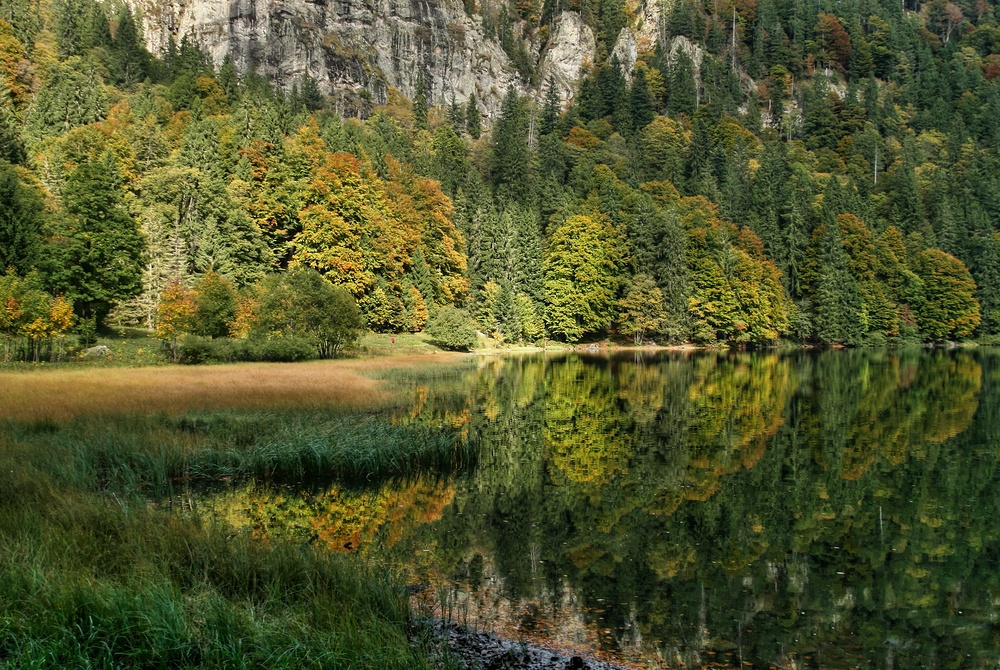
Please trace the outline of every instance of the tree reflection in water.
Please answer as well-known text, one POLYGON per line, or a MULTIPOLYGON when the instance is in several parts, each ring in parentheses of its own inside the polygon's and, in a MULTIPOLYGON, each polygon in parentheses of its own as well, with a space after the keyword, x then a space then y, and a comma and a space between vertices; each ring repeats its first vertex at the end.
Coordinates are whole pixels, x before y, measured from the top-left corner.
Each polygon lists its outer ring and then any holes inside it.
POLYGON ((548 639, 568 647, 598 650, 651 667, 764 667, 829 668, 996 667, 998 659, 1000 497, 998 355, 989 351, 878 351, 807 353, 711 353, 600 357, 565 356, 486 359, 460 379, 420 385, 413 406, 399 421, 432 422, 462 430, 482 445, 479 467, 448 482, 425 478, 376 491, 346 492, 338 486, 304 495, 248 489, 215 501, 222 515, 259 533, 312 533, 333 548, 359 548, 412 570, 415 580, 436 587, 422 594, 424 605, 464 622, 519 638, 548 639))

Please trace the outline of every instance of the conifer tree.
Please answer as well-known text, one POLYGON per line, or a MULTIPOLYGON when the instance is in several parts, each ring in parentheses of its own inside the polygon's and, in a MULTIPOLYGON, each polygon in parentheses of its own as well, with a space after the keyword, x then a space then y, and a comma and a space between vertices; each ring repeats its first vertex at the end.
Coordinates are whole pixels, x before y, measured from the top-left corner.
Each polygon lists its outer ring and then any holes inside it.
POLYGON ((60 56, 64 58, 81 55, 88 46, 86 35, 89 29, 88 22, 90 18, 92 5, 97 4, 90 0, 57 0, 53 3, 54 27, 60 56))
POLYGON ((655 117, 655 102, 648 86, 645 68, 636 68, 634 75, 630 92, 630 112, 633 129, 639 131, 646 127, 655 117))
POLYGON ((41 229, 43 209, 42 199, 36 190, 23 184, 14 168, 0 159, 0 268, 4 272, 11 270, 23 276, 33 269, 38 261, 41 248, 41 229))
POLYGON ((418 248, 414 253, 413 262, 410 273, 414 287, 419 291, 427 309, 432 313, 438 300, 435 290, 430 268, 427 264, 422 249, 418 248))
POLYGON ((697 83, 695 79, 694 66, 691 58, 684 49, 678 49, 676 56, 668 72, 668 89, 669 93, 668 108, 670 114, 675 116, 681 114, 692 115, 697 105, 697 83))
POLYGON ((971 242, 975 255, 975 262, 972 268, 974 278, 978 288, 976 295, 981 307, 981 321, 980 332, 985 335, 995 335, 1000 334, 1000 242, 997 238, 997 233, 977 237, 971 242))
POLYGON ((656 205, 648 195, 643 194, 635 199, 632 221, 627 227, 632 250, 633 261, 638 274, 652 277, 663 298, 664 319, 657 330, 658 334, 673 342, 683 341, 687 337, 689 328, 687 311, 689 294, 687 276, 685 236, 676 212, 672 210, 666 211, 656 205))
POLYGON ((142 264, 145 256, 145 243, 134 220, 130 216, 125 205, 114 157, 107 151, 102 157, 78 166, 68 177, 62 195, 65 212, 52 223, 48 244, 44 253, 43 267, 52 290, 71 299, 78 314, 85 318, 96 318, 98 325, 114 305, 138 294, 141 289, 142 264))
POLYGON ((466 122, 465 113, 463 109, 456 100, 453 93, 451 104, 448 113, 448 119, 449 123, 456 134, 461 135, 466 131, 466 122))
POLYGON ((76 58, 72 58, 54 66, 49 78, 48 85, 39 92, 27 115, 26 122, 26 135, 32 138, 40 138, 64 133, 75 127, 92 123, 105 117, 110 107, 98 66, 94 62, 76 58))
POLYGON ((816 336, 820 341, 831 344, 857 344, 867 328, 862 322, 862 307, 857 285, 848 268, 847 261, 838 227, 831 222, 817 229, 817 246, 815 252, 818 271, 813 284, 812 296, 815 312, 813 320, 816 336))
POLYGON ((228 102, 232 105, 236 103, 239 98, 239 80, 231 55, 227 53, 219 70, 219 83, 226 95, 228 102))
POLYGON ((512 87, 507 93, 504 99, 500 117, 496 122, 492 131, 493 162, 491 171, 494 183, 501 191, 506 193, 517 202, 525 202, 531 190, 530 158, 528 143, 528 112, 526 104, 512 87))
POLYGON ((109 43, 111 50, 111 68, 114 80, 125 87, 131 87, 145 79, 148 75, 150 64, 150 56, 146 50, 136 21, 131 10, 127 5, 121 5, 115 17, 117 28, 114 37, 109 43))
POLYGON ((417 129, 427 130, 428 126, 428 89, 423 70, 419 69, 417 75, 413 103, 413 111, 414 127, 417 129))
POLYGON ((23 164, 27 158, 24 143, 21 136, 17 120, 12 107, 8 90, 4 83, 0 79, 0 161, 5 161, 12 164, 23 164))
POLYGON ((475 93, 471 93, 466 108, 466 128, 470 136, 474 139, 479 139, 482 131, 480 114, 476 98, 475 93))
POLYGON ((561 101, 560 101, 554 78, 550 76, 547 81, 545 100, 543 111, 540 121, 539 128, 540 135, 547 135, 555 131, 561 108, 561 101))
POLYGON ((303 106, 310 112, 314 112, 322 109, 324 105, 324 99, 318 83, 307 71, 303 76, 300 91, 303 106))
POLYGON ((435 132, 432 145, 434 152, 432 167, 432 173, 441 183, 442 189, 450 198, 454 196, 461 184, 465 181, 468 171, 467 152, 464 142, 449 125, 443 125, 435 132))

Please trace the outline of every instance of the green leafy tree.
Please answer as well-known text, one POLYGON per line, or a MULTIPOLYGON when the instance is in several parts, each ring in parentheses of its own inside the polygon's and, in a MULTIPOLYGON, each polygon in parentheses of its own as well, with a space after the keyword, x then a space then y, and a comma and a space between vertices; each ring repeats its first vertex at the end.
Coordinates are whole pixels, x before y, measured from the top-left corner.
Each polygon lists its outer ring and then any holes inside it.
POLYGON ((210 271, 201 277, 194 287, 194 300, 197 310, 194 320, 192 332, 197 335, 215 338, 228 336, 230 332, 230 327, 236 316, 237 304, 237 294, 231 283, 218 273, 210 271))
POLYGON ((682 186, 684 175, 684 159, 689 143, 689 138, 679 123, 665 116, 657 116, 640 131, 639 142, 642 150, 640 160, 643 178, 649 181, 668 181, 676 187, 682 186))
POLYGON ((687 255, 690 278, 689 310, 695 339, 702 342, 755 343, 773 342, 789 328, 790 303, 780 282, 780 270, 765 256, 760 239, 747 228, 740 228, 716 218, 716 210, 700 198, 693 198, 687 205, 687 255))
POLYGON ((568 342, 576 342, 586 335, 596 333, 608 327, 616 315, 616 300, 624 253, 623 242, 618 233, 605 219, 579 215, 570 217, 556 228, 550 241, 543 265, 545 278, 546 322, 548 330, 568 342))
POLYGON ((270 275, 257 287, 258 303, 255 323, 250 334, 267 337, 305 338, 314 342, 321 358, 334 358, 346 347, 356 342, 364 325, 364 320, 354 298, 343 288, 333 286, 317 272, 309 268, 298 267, 285 274, 270 275))
POLYGON ((924 284, 924 300, 917 310, 917 321, 921 331, 929 340, 936 342, 966 339, 979 327, 981 317, 979 304, 975 297, 976 286, 968 270, 960 260, 938 249, 928 249, 919 253, 914 260, 914 270, 924 284))
POLYGON ((528 342, 534 342, 544 335, 544 322, 539 312, 536 302, 528 295, 524 293, 518 293, 514 298, 514 306, 516 321, 520 329, 518 339, 528 342))
POLYGON ((619 301, 620 313, 618 318, 619 330, 622 334, 632 336, 635 344, 641 344, 647 335, 659 332, 663 329, 667 318, 663 295, 653 278, 646 275, 636 275, 633 279, 626 295, 619 301))

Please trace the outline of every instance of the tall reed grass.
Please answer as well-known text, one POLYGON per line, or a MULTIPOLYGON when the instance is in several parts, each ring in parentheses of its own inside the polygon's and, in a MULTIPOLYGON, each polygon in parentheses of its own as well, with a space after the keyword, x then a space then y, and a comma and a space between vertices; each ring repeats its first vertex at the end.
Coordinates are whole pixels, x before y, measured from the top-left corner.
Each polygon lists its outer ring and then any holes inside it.
POLYGON ((299 411, 243 412, 231 411, 188 413, 178 416, 140 416, 84 417, 66 421, 0 422, 0 430, 7 437, 2 452, 44 479, 60 487, 159 497, 170 494, 179 480, 203 480, 254 476, 262 480, 301 481, 309 479, 335 479, 351 482, 373 482, 431 471, 449 473, 473 464, 478 451, 474 440, 465 438, 459 430, 446 426, 393 423, 389 414, 311 410, 299 411))
POLYGON ((281 543, 268 545, 134 503, 115 506, 82 495, 52 495, 44 506, 16 509, 0 504, 0 540, 5 548, 0 558, 0 666, 14 668, 90 667, 95 668, 427 668, 422 651, 412 648, 408 638, 409 613, 403 587, 394 575, 338 554, 281 543))

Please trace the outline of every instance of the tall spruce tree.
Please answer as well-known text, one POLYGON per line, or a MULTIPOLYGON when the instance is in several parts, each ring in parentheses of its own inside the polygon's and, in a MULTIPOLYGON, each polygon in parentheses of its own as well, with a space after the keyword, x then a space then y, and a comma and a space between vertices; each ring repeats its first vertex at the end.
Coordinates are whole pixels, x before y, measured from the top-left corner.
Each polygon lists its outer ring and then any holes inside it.
POLYGON ((12 164, 23 164, 27 157, 24 143, 20 133, 20 129, 6 85, 0 80, 0 161, 5 161, 12 164))
POLYGON ((857 285, 848 268, 847 259, 837 225, 833 221, 817 229, 818 241, 816 252, 816 261, 818 265, 818 274, 813 285, 812 300, 815 311, 813 320, 816 336, 820 341, 830 344, 858 344, 866 329, 862 321, 862 307, 857 285))
POLYGON ((492 131, 492 141, 493 157, 491 171, 494 183, 500 193, 505 193, 517 202, 526 202, 531 190, 530 155, 528 144, 528 134, 529 114, 526 102, 511 87, 504 98, 500 117, 496 122, 492 131))
POLYGON ((122 195, 121 182, 114 158, 109 151, 101 157, 80 165, 68 175, 62 194, 64 212, 53 221, 42 263, 50 288, 73 301, 75 311, 83 318, 93 318, 100 324, 113 305, 139 294, 141 288, 142 266, 145 253, 145 243, 136 223, 129 214, 122 195))
POLYGON ((542 136, 547 135, 555 131, 561 108, 561 103, 554 79, 551 75, 547 81, 544 107, 540 121, 539 127, 539 131, 542 136))
POLYGON ((425 130, 428 128, 428 100, 429 96, 428 89, 423 69, 419 69, 417 75, 413 103, 413 110, 414 128, 425 130))
POLYGON ((36 190, 22 183, 15 168, 0 159, 0 274, 11 270, 23 276, 33 269, 38 261, 41 248, 41 235, 43 204, 41 197, 36 190))
POLYGON ((475 94, 472 92, 466 106, 466 130, 473 139, 479 139, 482 131, 481 118, 475 94))

